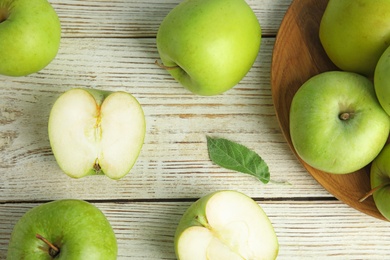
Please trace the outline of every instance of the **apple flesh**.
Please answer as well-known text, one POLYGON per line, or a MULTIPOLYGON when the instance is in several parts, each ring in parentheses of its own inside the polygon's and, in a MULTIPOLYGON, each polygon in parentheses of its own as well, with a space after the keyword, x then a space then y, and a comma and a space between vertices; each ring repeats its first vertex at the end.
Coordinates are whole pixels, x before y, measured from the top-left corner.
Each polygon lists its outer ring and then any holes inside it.
POLYGON ((185 260, 190 259, 199 260, 206 259, 211 260, 216 259, 275 259, 278 254, 279 244, 274 230, 272 224, 263 210, 253 199, 239 192, 230 190, 224 190, 211 193, 201 198, 190 206, 184 214, 178 225, 175 235, 175 251, 178 259, 185 260))
POLYGON ((328 4, 326 8, 320 23, 319 34, 320 40, 327 54, 334 64, 343 70, 362 74, 368 76, 373 76, 376 65, 381 55, 389 45, 390 41, 390 1, 386 0, 329 0, 328 4))
POLYGON ((112 92, 88 89, 71 89, 61 95, 54 104, 50 113, 48 128, 50 143, 53 153, 61 169, 71 177, 78 178, 93 174, 104 174, 113 179, 120 179, 130 171, 137 159, 143 145, 146 130, 144 113, 141 106, 134 96, 125 92, 112 92))
POLYGON ((50 63, 56 56, 59 48, 61 35, 61 24, 56 12, 47 0, 6 0, 0 2, 0 74, 11 76, 23 76, 40 71, 50 63))
POLYGON ((32 259, 36 260, 53 259, 84 259, 105 260, 116 259, 117 253, 117 243, 115 234, 109 222, 103 213, 95 206, 85 201, 79 200, 64 199, 50 202, 32 208, 21 217, 14 227, 9 244, 7 255, 7 260, 24 259, 32 259))
POLYGON ((354 172, 369 164, 379 153, 385 144, 389 135, 390 125, 389 117, 378 102, 372 82, 364 76, 355 73, 340 71, 329 71, 317 75, 311 78, 302 85, 296 93, 293 98, 290 110, 290 136, 295 150, 302 160, 313 167, 326 172, 337 174, 344 174, 354 172))
POLYGON ((185 0, 171 10, 162 22, 157 33, 157 46, 163 65, 174 78, 193 93, 207 96, 220 94, 235 86, 245 76, 252 66, 258 54, 261 41, 261 28, 256 16, 248 4, 243 0, 185 0))
POLYGON ((390 155, 390 144, 387 144, 383 149, 380 154, 376 157, 372 163, 370 173, 370 179, 374 202, 379 211, 384 217, 390 221, 390 159, 389 161, 390 155))

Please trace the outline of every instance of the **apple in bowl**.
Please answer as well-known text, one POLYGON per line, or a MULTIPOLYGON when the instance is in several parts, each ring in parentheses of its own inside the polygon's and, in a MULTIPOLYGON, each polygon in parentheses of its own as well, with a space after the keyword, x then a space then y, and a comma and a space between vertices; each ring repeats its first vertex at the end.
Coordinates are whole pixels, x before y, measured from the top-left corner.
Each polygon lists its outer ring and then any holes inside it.
POLYGON ((390 39, 390 1, 386 0, 329 0, 319 26, 319 38, 326 53, 333 63, 342 70, 358 73, 372 78, 377 63, 381 55, 389 45, 390 39))
POLYGON ((145 118, 142 107, 134 96, 129 93, 120 91, 116 92, 75 88, 65 92, 56 100, 51 110, 48 125, 48 129, 50 144, 57 163, 66 174, 74 178, 80 178, 88 175, 103 174, 112 179, 119 179, 125 176, 131 169, 139 156, 144 140, 146 128, 145 118))
POLYGON ((325 172, 337 174, 346 174, 359 170, 374 160, 386 143, 390 128, 390 118, 381 106, 376 96, 373 84, 369 79, 356 73, 341 71, 327 71, 312 77, 303 84, 294 95, 290 109, 290 136, 295 150, 301 159, 313 167, 325 172))

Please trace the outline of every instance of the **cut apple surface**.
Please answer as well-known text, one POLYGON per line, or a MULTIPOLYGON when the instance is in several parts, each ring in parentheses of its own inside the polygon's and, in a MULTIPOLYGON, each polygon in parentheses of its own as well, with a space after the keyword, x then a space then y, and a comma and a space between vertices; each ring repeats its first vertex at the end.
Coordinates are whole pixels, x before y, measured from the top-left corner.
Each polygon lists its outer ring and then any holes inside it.
POLYGON ((231 259, 276 259, 279 247, 277 238, 272 225, 267 216, 260 206, 253 200, 249 197, 241 193, 234 191, 219 191, 210 194, 200 199, 192 205, 191 205, 183 216, 178 226, 175 237, 175 248, 178 259, 195 259, 199 260, 206 259, 212 260, 222 259, 226 260, 231 259))
POLYGON ((131 94, 124 92, 110 92, 86 89, 71 89, 60 96, 56 101, 51 110, 48 127, 50 143, 54 155, 61 169, 71 177, 78 178, 94 174, 104 174, 113 179, 120 179, 130 171, 137 159, 143 145, 146 127, 144 113, 139 103, 131 94))

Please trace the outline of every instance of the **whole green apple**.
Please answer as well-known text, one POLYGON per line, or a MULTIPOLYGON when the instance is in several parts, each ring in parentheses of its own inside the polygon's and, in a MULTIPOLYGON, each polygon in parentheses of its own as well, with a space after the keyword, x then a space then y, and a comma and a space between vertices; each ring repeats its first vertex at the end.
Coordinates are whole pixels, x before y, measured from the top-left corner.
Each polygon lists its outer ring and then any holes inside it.
POLYGON ((389 161, 390 155, 390 144, 387 144, 383 149, 380 154, 376 157, 372 163, 370 172, 370 176, 371 188, 374 190, 373 195, 374 201, 379 211, 386 219, 390 220, 390 159, 389 161))
POLYGON ((51 147, 56 160, 61 169, 68 175, 74 178, 80 178, 88 175, 103 174, 113 179, 119 179, 125 176, 131 170, 137 159, 143 146, 146 129, 145 117, 141 106, 135 97, 128 93, 120 91, 116 92, 77 88, 65 91, 55 102, 50 113, 48 125, 48 132, 51 147))
POLYGON ((390 44, 390 0, 330 0, 327 6, 320 23, 319 34, 320 39, 325 51, 334 64, 343 70, 358 73, 372 77, 376 64, 379 58, 384 51, 390 44))
POLYGON ((390 47, 388 47, 381 56, 379 60, 375 69, 374 78, 374 85, 377 97, 384 110, 390 115, 390 47))
POLYGON ((55 11, 47 0, 0 0, 0 74, 11 76, 23 76, 37 72, 47 66, 55 57, 59 49, 61 34, 61 27, 59 19, 55 11))
POLYGON ((277 257, 279 248, 278 240, 274 230, 272 224, 263 210, 254 200, 242 193, 231 190, 224 190, 211 193, 201 198, 191 205, 184 214, 178 225, 175 235, 175 250, 177 258, 181 260, 188 260, 190 259, 199 260, 260 259, 274 259, 277 257))
POLYGON ((14 227, 9 244, 7 258, 8 260, 25 259, 25 260, 56 259, 76 260, 83 259, 103 260, 116 259, 117 253, 117 243, 115 234, 109 222, 103 213, 95 206, 87 202, 80 200, 72 200, 68 199, 49 202, 32 208, 21 217, 14 227))
POLYGON ((372 82, 364 76, 355 73, 340 71, 329 71, 317 75, 311 78, 302 85, 296 93, 293 98, 290 110, 290 134, 293 146, 302 160, 313 167, 326 172, 338 174, 344 174, 356 171, 370 163, 379 153, 385 144, 389 135, 390 125, 389 117, 380 105, 376 97, 372 82))
POLYGON ((174 78, 193 93, 201 95, 216 95, 222 93, 235 86, 249 71, 258 55, 261 41, 261 28, 256 16, 245 0, 184 0, 169 13, 162 22, 157 34, 157 46, 163 65, 174 78))

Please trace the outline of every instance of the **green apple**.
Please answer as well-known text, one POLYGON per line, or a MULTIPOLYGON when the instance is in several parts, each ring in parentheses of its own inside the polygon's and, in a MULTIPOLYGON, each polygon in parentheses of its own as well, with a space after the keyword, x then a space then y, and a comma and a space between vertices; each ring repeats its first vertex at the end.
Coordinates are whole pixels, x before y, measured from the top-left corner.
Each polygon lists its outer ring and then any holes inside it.
POLYGON ((105 260, 116 259, 117 253, 117 243, 115 234, 109 222, 103 213, 95 206, 87 202, 80 200, 65 199, 49 202, 32 208, 21 217, 14 227, 9 244, 7 258, 9 260, 24 259, 24 260, 57 259, 75 260, 84 259, 105 260))
POLYGON ((65 91, 55 102, 50 113, 48 129, 50 144, 54 155, 61 169, 71 177, 78 178, 94 174, 104 174, 113 179, 120 179, 128 173, 136 162, 144 142, 146 127, 143 110, 136 98, 130 94, 122 91, 114 92, 77 88, 65 91))
POLYGON ((163 65, 174 78, 193 93, 201 95, 216 95, 222 93, 235 86, 245 76, 252 66, 259 52, 261 40, 261 28, 256 16, 250 6, 243 0, 185 0, 170 11, 162 22, 157 33, 157 46, 163 65))
POLYGON ((296 93, 293 98, 290 110, 290 134, 293 146, 302 160, 313 167, 326 172, 338 174, 344 174, 356 171, 370 163, 379 153, 385 144, 389 135, 390 125, 389 117, 380 105, 376 97, 373 84, 370 80, 359 74, 342 71, 329 71, 317 75, 311 78, 302 85, 296 93))
POLYGON ((374 201, 379 211, 386 219, 390 220, 390 159, 389 161, 390 155, 390 144, 387 144, 383 149, 380 154, 376 157, 372 163, 370 173, 370 179, 374 201))
POLYGON ((358 73, 372 77, 378 59, 390 43, 390 0, 330 0, 326 8, 320 23, 319 34, 320 39, 325 51, 334 64, 343 70, 358 73))
POLYGON ((388 47, 381 56, 379 60, 375 69, 374 78, 374 85, 377 97, 381 105, 386 112, 390 115, 390 47, 388 47))
POLYGON ((222 259, 226 260, 241 259, 274 259, 277 257, 279 248, 278 240, 271 222, 263 210, 253 199, 242 193, 231 190, 224 190, 211 193, 199 199, 189 207, 182 217, 178 225, 175 235, 175 250, 177 258, 181 260, 217 260, 222 259))
POLYGON ((59 48, 61 35, 61 27, 59 19, 55 11, 47 0, 0 0, 0 74, 11 76, 23 76, 40 71, 50 63, 56 56, 59 48))

